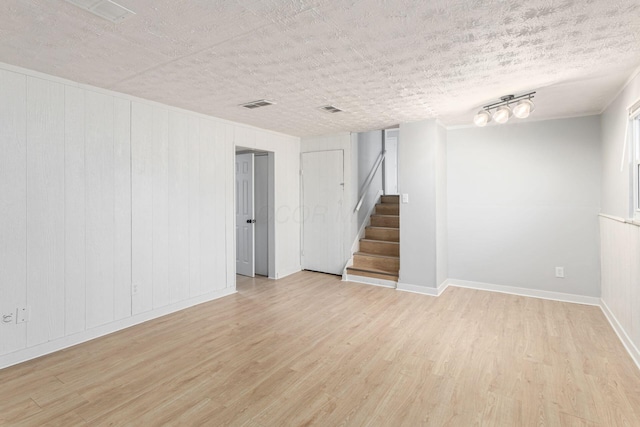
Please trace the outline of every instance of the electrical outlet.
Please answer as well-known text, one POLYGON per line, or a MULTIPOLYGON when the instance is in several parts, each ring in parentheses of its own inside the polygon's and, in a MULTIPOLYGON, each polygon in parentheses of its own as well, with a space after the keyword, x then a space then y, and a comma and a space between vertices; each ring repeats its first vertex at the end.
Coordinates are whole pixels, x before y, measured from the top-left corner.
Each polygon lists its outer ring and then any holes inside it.
POLYGON ((29 321, 30 319, 30 307, 18 307, 16 311, 16 323, 24 323, 29 321))
POLYGON ((6 313, 1 315, 0 319, 1 323, 6 324, 10 324, 15 323, 15 313, 6 313))
POLYGON ((565 278, 564 267, 556 267, 555 270, 555 274, 556 278, 565 278))
POLYGON ((403 193, 402 196, 402 203, 404 204, 409 203, 409 195, 407 193, 403 193))

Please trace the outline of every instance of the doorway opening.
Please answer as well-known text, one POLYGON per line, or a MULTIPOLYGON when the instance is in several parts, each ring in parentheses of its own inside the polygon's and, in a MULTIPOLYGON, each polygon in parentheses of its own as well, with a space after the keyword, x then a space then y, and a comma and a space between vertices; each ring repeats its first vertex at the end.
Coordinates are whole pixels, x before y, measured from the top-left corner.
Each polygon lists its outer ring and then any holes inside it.
POLYGON ((275 233, 274 170, 275 160, 273 152, 257 150, 241 147, 236 147, 235 160, 235 213, 236 273, 245 276, 253 277, 257 275, 275 278, 275 233))
POLYGON ((382 171, 383 175, 383 191, 385 195, 398 195, 398 143, 399 129, 385 129, 383 132, 383 149, 386 153, 384 158, 382 171))

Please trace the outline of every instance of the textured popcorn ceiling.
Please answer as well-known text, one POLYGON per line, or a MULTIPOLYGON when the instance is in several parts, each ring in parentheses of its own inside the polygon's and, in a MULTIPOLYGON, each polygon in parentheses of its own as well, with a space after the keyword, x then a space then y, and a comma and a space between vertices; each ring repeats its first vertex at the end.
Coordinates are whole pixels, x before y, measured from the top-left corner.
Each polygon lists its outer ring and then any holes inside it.
POLYGON ((207 114, 299 136, 376 129, 399 123, 439 117, 446 125, 468 125, 478 108, 502 95, 537 90, 535 119, 598 113, 609 102, 640 63, 640 3, 636 0, 354 0, 350 1, 308 0, 117 0, 138 14, 120 24, 110 23, 61 0, 1 0, 0 5, 0 61, 207 114), (250 111, 237 106, 241 103, 264 98, 278 104, 250 111), (346 111, 332 115, 317 109, 330 103, 346 111))

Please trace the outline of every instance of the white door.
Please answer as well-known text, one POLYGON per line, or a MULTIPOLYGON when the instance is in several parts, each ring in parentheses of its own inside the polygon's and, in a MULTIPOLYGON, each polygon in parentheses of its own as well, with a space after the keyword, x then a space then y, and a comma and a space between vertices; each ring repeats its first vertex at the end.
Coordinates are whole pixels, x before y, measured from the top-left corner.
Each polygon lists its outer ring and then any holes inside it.
POLYGON ((254 238, 254 229, 255 223, 253 202, 254 200, 254 184, 253 180, 254 158, 253 153, 236 155, 236 272, 239 274, 254 277, 255 273, 254 258, 255 245, 254 238))
POLYGON ((344 167, 342 150, 327 151, 306 153, 302 154, 302 201, 303 211, 302 220, 303 236, 302 265, 303 269, 341 275, 345 263, 344 250, 344 224, 345 220, 343 209, 344 185, 344 167))

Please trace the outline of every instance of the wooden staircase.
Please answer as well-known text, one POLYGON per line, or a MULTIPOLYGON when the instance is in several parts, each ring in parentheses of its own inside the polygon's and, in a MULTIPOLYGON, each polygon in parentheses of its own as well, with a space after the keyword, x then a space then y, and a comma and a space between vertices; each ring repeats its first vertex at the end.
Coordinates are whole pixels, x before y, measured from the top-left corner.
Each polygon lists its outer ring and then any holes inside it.
POLYGON ((365 228, 365 237, 360 240, 360 250, 353 255, 354 265, 346 269, 348 275, 374 278, 397 282, 400 264, 399 251, 399 195, 394 195, 381 196, 381 203, 377 204, 369 226, 365 228))

